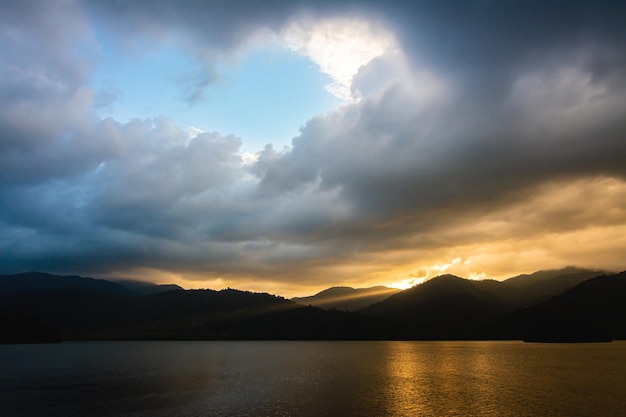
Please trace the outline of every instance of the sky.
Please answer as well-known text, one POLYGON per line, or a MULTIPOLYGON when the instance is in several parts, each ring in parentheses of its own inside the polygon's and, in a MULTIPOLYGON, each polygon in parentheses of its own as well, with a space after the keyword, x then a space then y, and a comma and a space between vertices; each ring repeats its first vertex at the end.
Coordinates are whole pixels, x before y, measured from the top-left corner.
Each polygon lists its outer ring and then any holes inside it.
POLYGON ((0 274, 31 271, 176 283, 186 288, 236 288, 292 296, 308 295, 334 285, 364 287, 382 284, 405 288, 446 272, 472 279, 495 279, 572 265, 614 271, 626 270, 626 48, 625 3, 610 1, 436 1, 163 1, 0 0, 0 274))

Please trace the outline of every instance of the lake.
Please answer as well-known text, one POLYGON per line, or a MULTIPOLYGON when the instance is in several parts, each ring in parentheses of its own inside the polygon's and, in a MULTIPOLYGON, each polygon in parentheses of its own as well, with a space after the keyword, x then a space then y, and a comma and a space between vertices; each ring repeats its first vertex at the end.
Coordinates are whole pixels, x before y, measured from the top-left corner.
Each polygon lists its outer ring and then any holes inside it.
POLYGON ((0 345, 0 416, 11 416, 402 416, 623 416, 626 412, 626 342, 598 344, 529 344, 513 342, 267 342, 95 342, 40 345, 0 345))

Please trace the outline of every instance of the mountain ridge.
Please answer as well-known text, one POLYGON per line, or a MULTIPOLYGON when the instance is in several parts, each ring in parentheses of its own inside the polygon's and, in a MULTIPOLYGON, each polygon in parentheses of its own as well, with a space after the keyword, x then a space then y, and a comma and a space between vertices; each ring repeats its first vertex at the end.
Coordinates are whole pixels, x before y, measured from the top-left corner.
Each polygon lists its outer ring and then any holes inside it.
POLYGON ((128 295, 133 294, 127 288, 112 281, 74 275, 56 275, 43 272, 33 271, 9 275, 0 275, 0 295, 7 295, 38 291, 46 291, 75 286, 93 289, 113 294, 124 295, 128 295))
POLYGON ((355 288, 343 286, 329 288, 321 291, 314 295, 306 297, 295 297, 290 299, 300 304, 310 305, 329 310, 332 309, 346 311, 355 311, 386 298, 391 295, 399 292, 402 290, 382 286, 378 286, 363 288, 355 288))
POLYGON ((508 339, 551 340, 588 340, 607 338, 626 338, 626 312, 620 303, 626 296, 626 273, 584 278, 597 271, 565 269, 546 273, 521 285, 519 277, 514 282, 487 280, 475 281, 451 275, 442 275, 403 291, 397 290, 388 296, 381 286, 362 289, 335 287, 317 293, 331 298, 355 296, 362 303, 368 291, 382 298, 355 311, 327 310, 302 304, 276 295, 230 289, 220 290, 186 290, 148 283, 149 293, 134 292, 117 284, 110 286, 106 280, 39 273, 17 274, 13 276, 0 276, 0 343, 39 342, 66 340, 262 340, 270 339, 335 340, 453 340, 508 339), (25 282, 16 285, 15 279, 32 280, 31 292, 25 282), (559 294, 550 295, 554 289, 568 287, 559 294), (594 312, 588 318, 583 315, 586 310, 594 312))

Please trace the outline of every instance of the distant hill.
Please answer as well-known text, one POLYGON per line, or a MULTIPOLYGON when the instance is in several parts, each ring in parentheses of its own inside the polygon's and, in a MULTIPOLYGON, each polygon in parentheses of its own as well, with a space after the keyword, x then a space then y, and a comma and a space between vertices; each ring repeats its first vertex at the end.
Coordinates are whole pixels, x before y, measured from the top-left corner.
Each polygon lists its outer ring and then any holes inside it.
POLYGON ((113 282, 124 287, 128 290, 136 295, 147 295, 170 291, 181 291, 185 289, 177 285, 173 284, 156 284, 149 282, 133 280, 114 280, 113 282))
POLYGON ((392 296, 380 302, 360 310, 363 314, 380 319, 384 319, 402 326, 407 338, 430 339, 471 339, 480 338, 482 328, 504 314, 518 308, 513 289, 504 283, 490 280, 474 281, 450 275, 443 275, 392 296))
POLYGON ((326 310, 355 311, 375 303, 383 300, 388 297, 401 291, 402 290, 380 286, 374 286, 376 287, 362 288, 357 289, 349 287, 333 287, 322 291, 313 296, 292 298, 292 300, 300 304, 315 306, 326 310))
POLYGON ((101 279, 88 278, 77 276, 61 276, 39 272, 28 272, 19 274, 7 275, 0 275, 0 295, 10 295, 34 292, 50 291, 55 290, 72 287, 84 288, 109 294, 122 295, 130 295, 133 293, 123 286, 112 282, 101 279))
POLYGON ((619 274, 601 276, 587 280, 557 296, 536 305, 514 312, 503 319, 499 326, 501 330, 507 337, 524 339, 532 341, 585 341, 619 339, 626 339, 626 271, 619 274))
POLYGON ((612 323, 611 331, 603 332, 614 338, 626 337, 618 334, 619 324, 626 329, 626 319, 619 300, 626 300, 626 295, 621 292, 619 282, 605 276, 595 278, 600 271, 566 268, 562 270, 543 271, 533 274, 520 276, 501 282, 489 280, 473 281, 449 275, 440 276, 390 297, 385 300, 360 310, 364 314, 394 323, 403 329, 408 339, 508 339, 545 338, 550 334, 572 339, 576 336, 591 338, 595 333, 590 328, 602 329, 603 323, 612 323), (613 313, 614 321, 605 318, 609 311, 613 313), (595 312, 586 319, 586 311, 595 312), (572 322, 565 320, 562 316, 572 317, 572 322))
POLYGON ((502 281, 518 287, 524 287, 542 282, 549 281, 556 277, 563 276, 570 276, 580 274, 596 274, 592 276, 598 276, 604 274, 604 272, 600 270, 593 270, 580 268, 572 266, 569 266, 564 268, 551 270, 542 270, 529 274, 522 274, 502 281))
POLYGON ((585 269, 573 267, 568 267, 561 269, 540 271, 530 274, 521 275, 505 280, 504 282, 518 289, 518 296, 523 299, 525 305, 531 305, 541 301, 544 301, 555 295, 560 294, 569 289, 585 281, 598 276, 608 274, 606 271, 585 269))
MULTIPOLYGON (((0 291, 0 332, 10 335, 0 341, 6 343, 64 340, 188 340, 258 339, 367 339, 389 337, 383 325, 374 319, 346 312, 331 312, 312 307, 305 307, 284 298, 263 293, 255 293, 230 289, 221 291, 205 290, 176 290, 144 295, 129 293, 127 289, 118 294, 107 286, 67 285, 48 285, 49 291, 36 286, 37 291, 0 291)), ((74 285, 92 281, 70 280, 74 285)), ((54 280, 55 276, 49 275, 45 280, 54 280)), ((60 282, 68 281, 63 277, 59 277, 60 282)))
POLYGON ((598 271, 568 269, 559 271, 548 271, 516 277, 503 282, 490 280, 474 281, 450 275, 439 276, 405 291, 398 291, 382 287, 363 289, 336 287, 306 298, 330 306, 330 310, 300 304, 275 295, 235 290, 183 290, 176 286, 136 283, 121 284, 90 278, 34 273, 0 276, 0 343, 25 343, 67 340, 295 340, 412 339, 419 340, 524 339, 534 341, 585 341, 626 338, 626 272, 589 278, 598 271), (337 307, 352 308, 359 303, 367 303, 376 297, 380 300, 355 312, 341 311, 337 307), (559 294, 549 295, 560 288, 567 288, 559 294))

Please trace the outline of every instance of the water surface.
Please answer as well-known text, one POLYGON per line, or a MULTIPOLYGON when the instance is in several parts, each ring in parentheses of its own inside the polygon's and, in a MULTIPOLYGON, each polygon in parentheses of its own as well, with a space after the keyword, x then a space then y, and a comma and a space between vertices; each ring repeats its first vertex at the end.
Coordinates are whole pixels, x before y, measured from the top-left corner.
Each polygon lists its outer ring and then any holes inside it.
POLYGON ((626 342, 599 344, 525 344, 521 342, 103 342, 48 345, 0 346, 0 415, 7 416, 512 416, 623 416, 626 409, 626 342))

